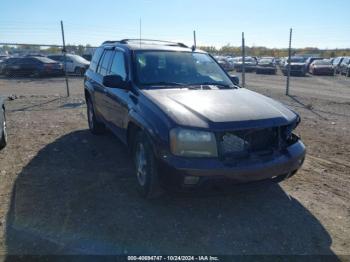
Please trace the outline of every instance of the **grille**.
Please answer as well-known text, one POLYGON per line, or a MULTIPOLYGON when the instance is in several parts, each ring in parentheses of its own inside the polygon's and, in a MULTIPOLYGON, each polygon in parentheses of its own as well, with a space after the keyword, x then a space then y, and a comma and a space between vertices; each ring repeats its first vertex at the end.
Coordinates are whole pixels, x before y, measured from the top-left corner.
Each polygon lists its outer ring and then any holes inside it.
POLYGON ((269 128, 265 129, 246 130, 223 133, 220 140, 221 153, 225 156, 232 156, 243 157, 247 156, 251 153, 272 153, 274 149, 278 148, 279 144, 279 128, 269 128))
POLYGON ((302 66, 296 65, 291 65, 291 70, 301 70, 302 68, 302 66))

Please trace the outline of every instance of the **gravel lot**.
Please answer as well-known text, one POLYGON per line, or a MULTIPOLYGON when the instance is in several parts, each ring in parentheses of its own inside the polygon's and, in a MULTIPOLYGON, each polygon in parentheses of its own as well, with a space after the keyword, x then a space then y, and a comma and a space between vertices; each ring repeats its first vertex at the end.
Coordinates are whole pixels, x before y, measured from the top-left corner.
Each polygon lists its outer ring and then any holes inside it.
POLYGON ((83 95, 82 78, 70 78, 72 98, 64 98, 65 84, 62 78, 38 79, 0 79, 0 94, 4 96, 14 95, 18 98, 7 102, 9 141, 8 147, 0 153, 0 255, 17 254, 214 254, 319 254, 335 255, 350 255, 350 78, 325 76, 291 77, 290 97, 284 95, 285 80, 284 76, 257 75, 248 72, 246 76, 248 88, 279 100, 301 114, 302 122, 297 131, 307 146, 308 154, 304 165, 297 175, 279 184, 239 185, 221 192, 216 189, 190 194, 168 194, 164 198, 154 201, 143 200, 137 194, 130 159, 121 143, 110 134, 95 137, 88 132, 83 95))

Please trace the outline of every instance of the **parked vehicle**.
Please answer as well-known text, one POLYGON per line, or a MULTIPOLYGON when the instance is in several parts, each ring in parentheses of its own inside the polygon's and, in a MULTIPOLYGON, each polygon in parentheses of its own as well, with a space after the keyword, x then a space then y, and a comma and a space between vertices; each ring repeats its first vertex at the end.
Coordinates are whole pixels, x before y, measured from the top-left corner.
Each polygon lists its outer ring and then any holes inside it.
POLYGON ((83 54, 82 57, 88 61, 91 61, 92 57, 92 55, 90 54, 83 54))
POLYGON ((6 122, 5 109, 4 98, 3 100, 0 96, 0 150, 2 149, 6 146, 7 142, 7 137, 6 122))
POLYGON ((232 71, 234 68, 232 64, 228 62, 228 60, 223 58, 221 59, 219 59, 218 62, 223 68, 226 71, 232 71))
POLYGON ((142 38, 142 44, 137 40, 106 41, 95 52, 84 81, 89 129, 94 134, 101 134, 107 127, 127 145, 133 157, 135 168, 135 178, 140 193, 147 198, 159 196, 163 188, 176 187, 196 187, 212 181, 216 181, 241 183, 269 179, 279 181, 294 175, 302 164, 305 156, 305 148, 299 137, 292 133, 300 121, 299 115, 272 99, 249 90, 234 85, 229 76, 210 55, 203 51, 193 49, 177 43, 147 41, 142 38))
MULTIPOLYGON (((245 71, 247 72, 251 72, 255 70, 256 68, 257 62, 255 58, 251 57, 245 57, 245 71)), ((241 56, 236 63, 235 66, 235 70, 238 72, 242 72, 243 64, 243 60, 241 56)))
POLYGON ((338 74, 339 74, 340 64, 341 64, 343 59, 345 58, 343 57, 336 57, 333 61, 332 63, 335 69, 335 73, 338 74))
MULTIPOLYGON (((306 72, 305 62, 305 58, 303 57, 293 56, 295 57, 291 57, 290 64, 290 75, 296 75, 305 76, 306 72)), ((286 58, 281 67, 282 73, 285 75, 287 75, 288 65, 288 58, 286 58)))
POLYGON ((314 62, 316 60, 323 60, 323 58, 321 57, 309 57, 305 62, 305 71, 308 72, 309 72, 309 68, 312 62, 314 62))
MULTIPOLYGON (((72 73, 83 76, 85 73, 90 64, 91 63, 82 57, 74 54, 66 54, 67 71, 68 73, 72 73)), ((63 64, 64 65, 65 63, 63 54, 59 54, 61 55, 49 55, 48 57, 63 64)))
POLYGON ((350 57, 344 57, 339 67, 339 70, 340 74, 345 75, 348 77, 350 77, 350 57))
POLYGON ((0 62, 1 62, 7 59, 9 57, 6 55, 0 55, 0 62))
POLYGON ((256 69, 256 74, 264 73, 275 74, 277 73, 277 69, 275 60, 273 59, 275 58, 261 58, 258 62, 256 69))
POLYGON ((2 74, 9 76, 21 75, 32 76, 38 77, 48 75, 63 75, 63 68, 61 64, 46 57, 13 57, 6 60, 2 63, 1 70, 2 74))
POLYGON ((333 75, 335 74, 334 67, 329 60, 316 60, 312 62, 309 68, 309 73, 315 75, 333 75))

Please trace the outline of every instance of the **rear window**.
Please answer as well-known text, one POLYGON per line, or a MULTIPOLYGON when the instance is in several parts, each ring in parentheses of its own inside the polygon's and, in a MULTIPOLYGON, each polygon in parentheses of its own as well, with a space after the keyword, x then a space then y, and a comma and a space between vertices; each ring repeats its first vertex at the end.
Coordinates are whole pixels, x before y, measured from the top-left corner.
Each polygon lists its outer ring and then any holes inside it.
POLYGON ((38 60, 43 63, 55 63, 57 62, 49 58, 45 57, 35 57, 35 60, 38 60))

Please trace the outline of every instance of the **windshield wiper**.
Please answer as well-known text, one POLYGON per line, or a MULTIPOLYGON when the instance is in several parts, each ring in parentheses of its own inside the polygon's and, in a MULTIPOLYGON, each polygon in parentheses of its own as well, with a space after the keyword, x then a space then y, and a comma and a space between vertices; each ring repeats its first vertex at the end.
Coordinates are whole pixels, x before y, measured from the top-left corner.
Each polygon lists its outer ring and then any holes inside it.
POLYGON ((160 81, 161 82, 148 83, 144 85, 149 86, 183 86, 187 84, 175 82, 170 82, 160 81))
POLYGON ((226 84, 215 83, 211 82, 201 82, 203 83, 199 83, 187 84, 187 86, 207 86, 211 85, 216 86, 227 88, 231 88, 234 87, 226 84))

